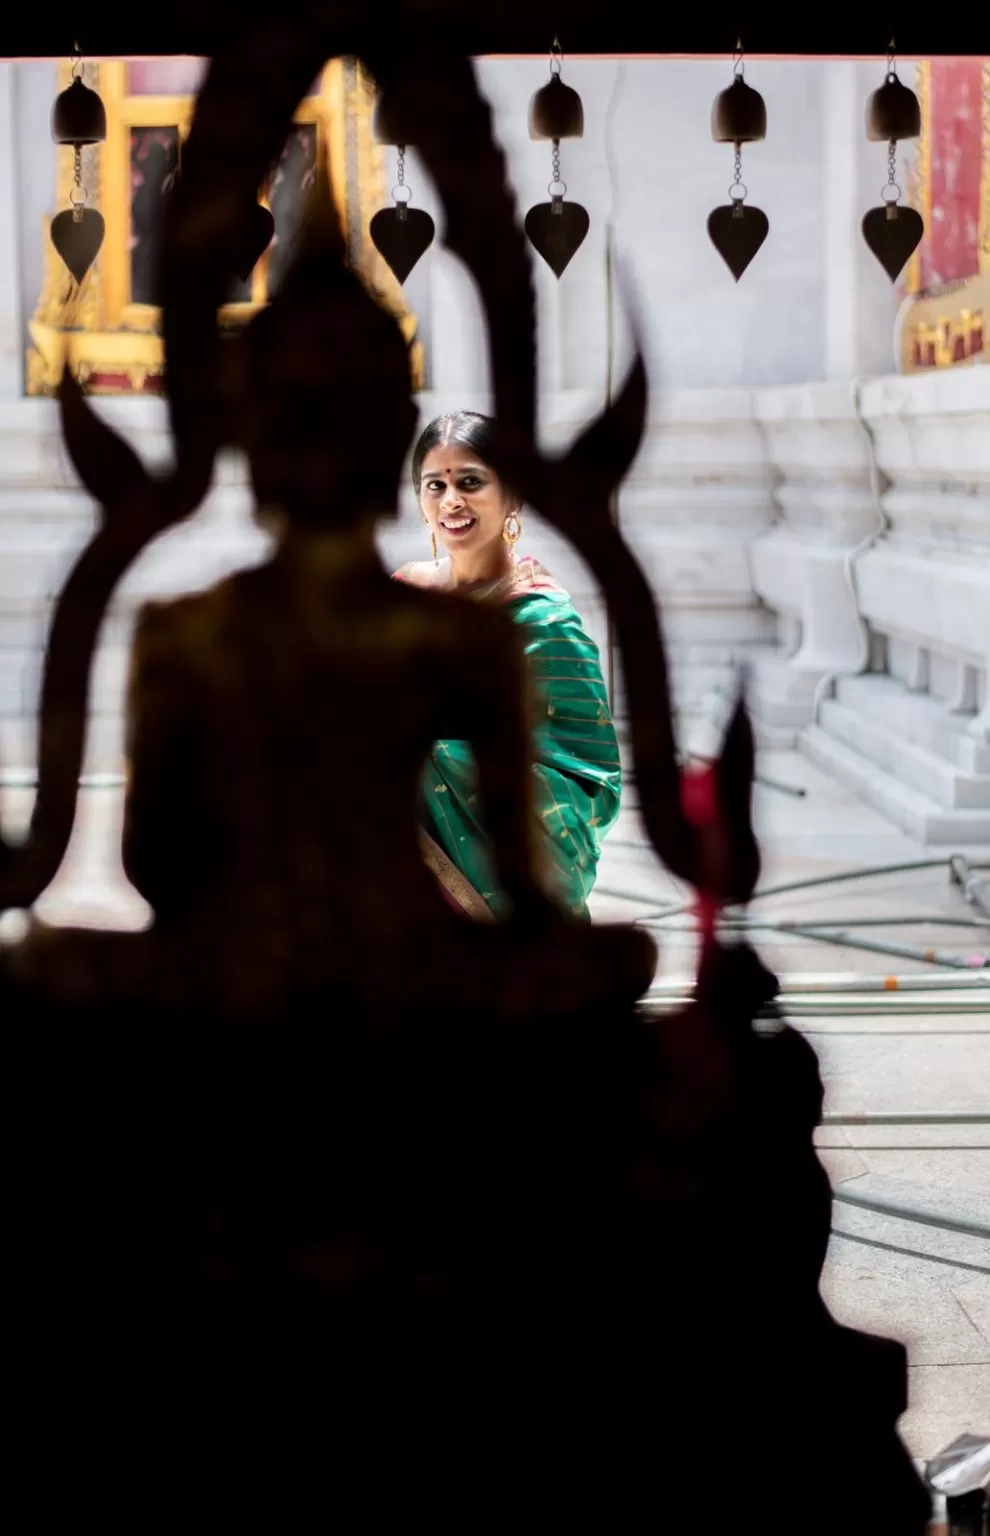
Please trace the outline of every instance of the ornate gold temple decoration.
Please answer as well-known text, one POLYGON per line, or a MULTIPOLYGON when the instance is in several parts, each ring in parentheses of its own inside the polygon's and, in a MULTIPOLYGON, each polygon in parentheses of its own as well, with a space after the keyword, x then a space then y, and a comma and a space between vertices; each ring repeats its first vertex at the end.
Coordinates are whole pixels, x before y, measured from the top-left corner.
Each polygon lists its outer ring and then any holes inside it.
MULTIPOLYGON (((931 60, 923 60, 917 64, 914 86, 921 113, 921 129, 912 165, 908 202, 922 217, 926 232, 931 230, 932 196, 931 167, 931 60)), ((906 294, 917 294, 921 287, 921 245, 919 245, 909 260, 903 279, 903 287, 906 294)))
MULTIPOLYGON (((982 66, 981 163, 977 245, 978 273, 940 287, 939 292, 921 293, 921 252, 917 250, 910 263, 905 284, 907 294, 917 296, 903 310, 900 323, 900 361, 903 372, 929 371, 976 363, 990 363, 990 60, 982 66)), ((915 88, 921 105, 922 125, 912 184, 912 202, 925 219, 927 229, 932 229, 931 61, 919 63, 915 88)))
MULTIPOLYGON (((194 94, 143 94, 131 89, 130 62, 114 61, 85 66, 84 82, 100 92, 107 109, 107 142, 83 151, 84 175, 93 206, 100 209, 108 227, 102 252, 76 293, 45 232, 45 268, 41 296, 29 327, 32 343, 27 355, 28 394, 51 394, 58 383, 66 350, 76 372, 94 393, 158 393, 164 366, 158 311, 149 290, 154 257, 145 236, 154 224, 155 207, 135 213, 142 186, 141 157, 149 154, 166 182, 181 164, 181 148, 192 121, 194 94)), ((352 59, 329 62, 294 117, 295 135, 288 145, 281 165, 297 177, 303 195, 309 176, 329 173, 353 265, 386 308, 398 318, 408 341, 415 388, 423 388, 423 349, 416 337, 416 322, 399 287, 371 243, 367 227, 384 194, 384 160, 371 128, 375 92, 367 73, 352 59)), ((266 303, 290 243, 275 241, 224 309, 224 319, 245 320, 266 303)), ((291 222, 293 207, 280 199, 278 175, 260 198, 280 220, 291 222)), ((72 151, 58 151, 58 198, 66 202, 72 175, 72 151)), ((60 65, 59 86, 68 84, 71 64, 60 65)))
POLYGON ((990 267, 976 276, 948 287, 936 295, 920 298, 910 305, 903 318, 901 330, 901 367, 904 372, 926 371, 977 362, 990 363, 990 267))

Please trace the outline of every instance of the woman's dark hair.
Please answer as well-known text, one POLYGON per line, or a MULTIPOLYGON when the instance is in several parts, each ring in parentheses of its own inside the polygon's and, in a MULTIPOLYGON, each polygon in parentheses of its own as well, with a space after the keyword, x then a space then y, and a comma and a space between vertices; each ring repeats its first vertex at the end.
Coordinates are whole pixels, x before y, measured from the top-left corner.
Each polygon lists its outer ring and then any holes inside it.
POLYGON ((433 448, 454 443, 470 448, 483 463, 490 466, 495 424, 492 418, 473 411, 460 411, 436 417, 428 424, 419 437, 413 453, 411 466, 413 485, 418 497, 424 459, 433 448))

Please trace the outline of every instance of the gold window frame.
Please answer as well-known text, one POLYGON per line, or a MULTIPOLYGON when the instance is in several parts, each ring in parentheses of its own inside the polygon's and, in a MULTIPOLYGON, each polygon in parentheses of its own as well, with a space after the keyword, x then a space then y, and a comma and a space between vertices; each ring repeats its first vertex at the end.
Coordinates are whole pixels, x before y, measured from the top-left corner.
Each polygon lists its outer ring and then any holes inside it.
MULTIPOLYGON (((135 95, 127 91, 128 59, 82 65, 85 83, 100 93, 107 108, 107 140, 83 150, 83 179, 90 205, 101 210, 107 223, 102 251, 79 287, 75 286, 50 241, 51 209, 43 224, 44 269, 38 303, 29 325, 31 343, 26 352, 26 387, 28 395, 51 395, 57 388, 66 359, 92 392, 118 395, 143 391, 165 371, 158 307, 130 301, 130 128, 175 126, 184 140, 192 119, 194 96, 177 94, 135 95), (125 388, 107 378, 127 380, 125 388)), ((374 85, 364 69, 353 60, 340 58, 329 61, 321 72, 319 92, 300 103, 294 122, 317 125, 317 174, 329 173, 333 195, 347 239, 351 262, 383 307, 397 319, 409 346, 413 389, 425 388, 424 348, 402 289, 370 239, 369 219, 387 201, 385 156, 373 133, 374 85)), ((266 303, 270 252, 266 252, 252 274, 252 300, 225 306, 225 316, 248 318, 266 303)), ((57 148, 57 206, 67 206, 72 182, 72 152, 57 148)), ((71 64, 59 66, 59 89, 69 84, 71 64)))
MULTIPOLYGON (((130 135, 133 128, 175 128, 179 136, 180 153, 191 124, 195 100, 193 96, 128 94, 127 86, 128 61, 113 61, 102 64, 100 86, 107 113, 107 136, 101 151, 101 204, 108 236, 102 257, 103 323, 106 329, 155 332, 159 324, 159 307, 132 301, 130 262, 131 207, 130 186, 130 135)), ((336 197, 343 184, 339 168, 334 175, 333 151, 340 86, 340 59, 329 62, 321 73, 319 94, 305 98, 294 115, 294 124, 316 127, 317 174, 330 174, 336 197)), ((267 302, 270 250, 266 250, 251 274, 252 299, 227 304, 221 312, 223 319, 247 319, 267 302)), ((263 191, 258 200, 269 206, 263 191)))

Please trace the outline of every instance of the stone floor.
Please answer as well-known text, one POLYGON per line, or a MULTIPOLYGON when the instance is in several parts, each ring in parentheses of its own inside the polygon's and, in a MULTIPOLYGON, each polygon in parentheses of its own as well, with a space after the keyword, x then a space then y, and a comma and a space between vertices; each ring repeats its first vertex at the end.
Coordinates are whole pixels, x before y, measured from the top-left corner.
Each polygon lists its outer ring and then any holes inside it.
MULTIPOLYGON (((990 1433, 990 1241, 844 1205, 838 1199, 823 1291, 838 1320, 902 1339, 909 1350, 911 1406, 900 1427, 912 1453, 922 1459, 965 1431, 990 1433)), ((939 866, 767 897, 753 904, 750 916, 769 922, 801 920, 842 924, 874 918, 968 917, 970 912, 946 873, 947 849, 920 848, 795 753, 764 753, 760 760, 760 775, 807 792, 799 797, 768 786, 757 787, 754 812, 764 854, 763 888, 852 869, 936 859, 939 866)), ((842 1017, 793 1018, 818 1051, 826 1084, 826 1113, 990 1112, 990 1014, 946 992, 950 1006, 972 1006, 973 1012, 940 1014, 935 998, 903 994, 923 1011, 906 1015, 854 1012, 877 1002, 846 999, 842 1017)), ((990 1124, 979 1125, 822 1127, 818 1140, 836 1190, 990 1226, 990 1124)), ((628 809, 604 848, 594 911, 602 919, 637 917, 684 895, 644 847, 636 811, 628 809)), ((779 976, 906 975, 933 969, 922 963, 762 930, 752 936, 757 948, 779 976)), ((856 934, 964 955, 990 953, 990 933, 912 921, 898 926, 858 928, 856 934)), ((660 943, 660 979, 690 975, 696 952, 688 918, 673 916, 653 929, 660 943)), ((968 848, 969 862, 990 862, 990 850, 968 848)))
MULTIPOLYGON (((915 1457, 928 1457, 962 1431, 990 1431, 990 1240, 867 1211, 839 1201, 823 1290, 839 1320, 902 1338, 909 1348, 911 1406, 901 1429, 915 1457)), ((753 917, 843 923, 874 918, 915 919, 898 927, 860 928, 856 932, 961 954, 990 953, 990 933, 925 923, 918 918, 969 916, 944 867, 949 850, 920 848, 794 753, 766 753, 760 760, 761 775, 806 791, 801 797, 767 783, 756 790, 756 818, 765 857, 763 886, 885 864, 941 859, 939 866, 763 898, 750 909, 753 917)), ((987 1111, 990 1106, 990 1016, 977 1001, 961 1002, 970 1012, 940 1012, 938 1000, 923 996, 911 1014, 865 1012, 868 1003, 847 1000, 840 1016, 796 1017, 819 1053, 827 1088, 826 1112, 987 1111)), ((825 1126, 818 1135, 836 1189, 978 1223, 990 1224, 990 1124, 945 1126, 825 1126)), ((149 915, 123 876, 119 861, 120 789, 93 787, 84 792, 70 854, 38 910, 50 921, 139 928, 149 915)), ((631 804, 606 842, 593 912, 602 919, 638 918, 684 896, 645 847, 636 811, 631 804)), ((753 940, 779 975, 880 975, 931 970, 924 963, 825 944, 764 929, 753 940)), ((687 916, 661 921, 659 977, 690 977, 695 945, 687 916)), ((5 828, 25 824, 31 791, 6 789, 3 798, 5 828)), ((971 862, 990 859, 990 850, 967 849, 971 862)))

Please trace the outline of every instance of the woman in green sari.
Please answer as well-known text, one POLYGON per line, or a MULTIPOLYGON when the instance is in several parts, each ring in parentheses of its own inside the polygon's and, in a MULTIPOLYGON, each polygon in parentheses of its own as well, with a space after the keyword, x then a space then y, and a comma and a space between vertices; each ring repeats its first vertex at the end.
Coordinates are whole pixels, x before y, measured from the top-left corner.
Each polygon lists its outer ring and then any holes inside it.
MULTIPOLYGON (((588 918, 587 899, 595 882, 601 839, 617 819, 620 802, 620 758, 596 646, 585 632, 567 594, 535 559, 515 554, 521 530, 520 502, 490 466, 491 419, 469 411, 438 417, 422 433, 413 455, 413 481, 433 543, 433 561, 410 564, 396 573, 397 579, 503 605, 521 631, 531 687, 534 791, 538 844, 548 890, 571 915, 588 918)), ((505 915, 508 903, 497 887, 471 749, 462 741, 440 741, 434 745, 423 780, 423 845, 426 859, 453 906, 485 921, 505 915)))

